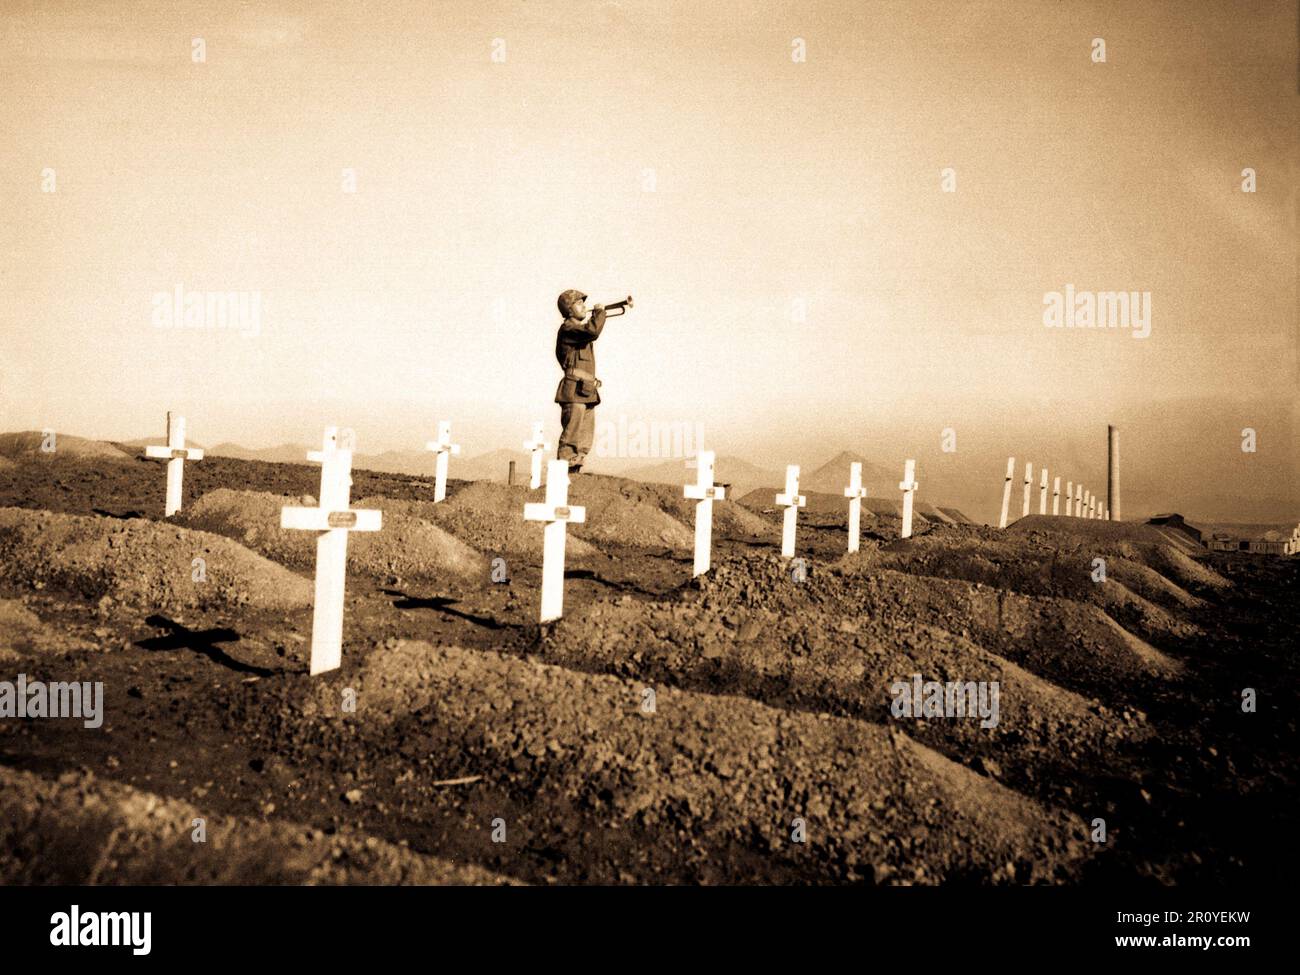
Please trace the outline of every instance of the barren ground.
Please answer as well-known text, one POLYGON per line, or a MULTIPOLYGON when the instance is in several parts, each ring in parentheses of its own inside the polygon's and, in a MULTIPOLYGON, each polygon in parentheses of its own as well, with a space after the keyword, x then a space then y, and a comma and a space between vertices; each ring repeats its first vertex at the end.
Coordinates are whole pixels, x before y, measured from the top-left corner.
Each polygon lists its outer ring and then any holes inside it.
POLYGON ((438 506, 428 479, 354 471, 353 505, 385 509, 385 532, 352 538, 342 670, 313 679, 307 673, 313 545, 306 533, 278 531, 277 507, 317 494, 318 468, 212 458, 185 466, 185 511, 163 522, 163 466, 143 459, 23 455, 0 469, 0 680, 103 681, 107 716, 98 730, 73 719, 0 719, 0 882, 681 883, 955 883, 1238 882, 1285 877, 1293 866, 1298 561, 1217 553, 1193 559, 1131 527, 1038 518, 1006 530, 929 522, 904 543, 889 513, 864 514, 863 552, 845 557, 843 513, 810 511, 800 522, 804 578, 777 556, 777 520, 760 505, 715 508, 714 572, 691 583, 691 521, 679 489, 594 476, 576 477, 572 501, 588 506, 588 523, 571 530, 564 620, 536 625, 541 527, 521 521, 526 488, 458 481, 438 506), (893 718, 889 687, 919 672, 927 680, 998 681, 1000 721, 893 718), (1241 692, 1256 689, 1258 711, 1242 712, 1241 692), (191 842, 194 819, 206 820, 207 843, 191 842), (1092 581, 1093 559, 1106 559, 1107 581, 1092 581), (1107 842, 1092 842, 1093 820, 1106 820, 1107 842), (500 557, 509 581, 490 579, 500 557))

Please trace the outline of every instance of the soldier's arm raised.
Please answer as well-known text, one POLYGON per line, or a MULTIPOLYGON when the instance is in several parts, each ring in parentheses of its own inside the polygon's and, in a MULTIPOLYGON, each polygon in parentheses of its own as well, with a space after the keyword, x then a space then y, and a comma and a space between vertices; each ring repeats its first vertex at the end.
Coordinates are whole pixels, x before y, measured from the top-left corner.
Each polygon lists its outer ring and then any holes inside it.
POLYGON ((572 338, 585 337, 587 342, 593 341, 601 335, 606 318, 605 309, 601 306, 596 306, 593 310, 590 318, 585 322, 566 321, 563 325, 561 331, 572 338))

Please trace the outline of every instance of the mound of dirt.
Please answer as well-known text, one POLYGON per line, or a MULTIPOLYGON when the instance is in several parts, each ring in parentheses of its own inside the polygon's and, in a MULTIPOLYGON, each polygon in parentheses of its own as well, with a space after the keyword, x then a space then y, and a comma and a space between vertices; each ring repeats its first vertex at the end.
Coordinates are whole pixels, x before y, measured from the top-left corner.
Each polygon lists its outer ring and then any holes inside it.
POLYGON ((1104 554, 1105 578, 1100 578, 1094 561, 1101 554, 1097 548, 1085 545, 1060 548, 1035 543, 1042 536, 1036 535, 1016 543, 987 541, 974 537, 955 538, 930 536, 889 543, 856 559, 856 565, 871 564, 913 574, 959 579, 1031 595, 1056 596, 1096 604, 1147 637, 1181 641, 1201 634, 1200 628, 1170 612, 1165 606, 1179 611, 1201 606, 1201 601, 1145 565, 1118 555, 1104 554))
POLYGON ((950 523, 964 525, 975 525, 976 523, 967 516, 959 509, 952 507, 941 507, 936 509, 949 517, 950 523))
POLYGON ((107 595, 120 603, 157 609, 245 606, 284 610, 310 605, 313 591, 310 582, 219 535, 144 520, 58 514, 0 507, 0 575, 22 585, 70 589, 94 600, 107 595))
POLYGON ((1057 597, 1019 595, 963 580, 911 575, 875 568, 854 554, 843 558, 836 566, 843 580, 821 574, 809 578, 810 585, 841 589, 847 605, 867 614, 922 621, 968 638, 980 646, 1072 690, 1127 700, 1143 689, 1181 675, 1182 665, 1123 628, 1097 606, 1057 597))
POLYGON ((0 661, 15 660, 25 654, 40 654, 89 648, 90 645, 72 636, 64 634, 45 623, 19 600, 0 599, 0 661))
POLYGON ((1228 587, 1228 581, 1183 551, 1169 544, 1169 540, 1152 526, 1142 524, 1033 515, 1015 522, 1005 530, 1005 534, 1025 536, 1034 544, 1046 547, 1065 548, 1087 548, 1099 554, 1111 554, 1138 561, 1172 579, 1185 589, 1219 590, 1228 587))
POLYGON ((92 440, 67 434, 55 434, 52 443, 54 449, 48 452, 41 450, 48 440, 43 433, 33 431, 0 434, 0 457, 24 461, 46 461, 58 458, 90 459, 128 462, 134 459, 121 449, 107 442, 92 440))
MULTIPOLYGON (((736 844, 766 852, 808 875, 847 881, 929 883, 956 880, 1001 883, 1037 882, 1067 878, 1090 855, 1083 822, 1030 800, 916 742, 871 723, 821 715, 785 712, 741 698, 658 688, 653 712, 644 711, 644 686, 610 676, 582 674, 530 660, 394 639, 377 646, 348 684, 357 688, 357 733, 391 740, 393 723, 416 721, 434 747, 485 774, 534 808, 578 806, 622 827, 676 830, 694 839, 681 848, 687 858, 700 846, 736 844), (806 842, 790 842, 795 820, 803 820, 806 842)), ((338 689, 319 684, 307 706, 331 715, 337 710, 338 689)))
POLYGON ((6 456, 0 455, 0 472, 6 471, 14 468, 17 466, 15 462, 6 456))
MULTIPOLYGON (((758 515, 729 498, 713 505, 712 514, 714 535, 778 540, 779 530, 775 523, 758 515)), ((676 488, 667 485, 649 484, 648 488, 654 493, 660 507, 672 517, 687 526, 693 532, 697 501, 685 498, 680 487, 676 488)))
MULTIPOLYGON (((1132 542, 1158 544, 1169 544, 1169 538, 1154 526, 1137 522, 1119 522, 1102 519, 1076 518, 1047 515, 1027 515, 1008 525, 1006 532, 1014 534, 1023 534, 1037 532, 1049 532, 1069 534, 1088 539, 1112 542, 1132 542)), ((1195 545, 1188 539, 1188 545, 1195 545)))
MULTIPOLYGON (((359 500, 354 506, 383 508, 387 520, 390 511, 430 522, 491 558, 503 554, 541 560, 543 533, 541 524, 523 520, 523 507, 528 495, 527 489, 486 481, 475 481, 465 485, 442 502, 401 500, 377 496, 359 500)), ((599 554, 594 547, 571 533, 566 542, 566 561, 592 557, 599 554)))
MULTIPOLYGON (((694 538, 693 531, 661 508, 661 496, 664 486, 647 484, 622 478, 583 474, 573 477, 569 495, 571 503, 586 507, 586 523, 571 525, 571 532, 595 545, 612 544, 642 548, 667 548, 678 551, 693 550, 694 538)), ((530 493, 529 501, 544 500, 544 487, 530 493)))
POLYGON ((1185 589, 1215 593, 1231 587, 1231 582, 1213 569, 1168 544, 1158 544, 1119 542, 1106 547, 1106 551, 1118 556, 1135 560, 1139 560, 1161 574, 1174 580, 1185 589))
POLYGON ((0 885, 57 884, 173 885, 178 884, 272 885, 405 884, 436 885, 504 884, 512 881, 482 869, 423 855, 347 828, 331 836, 303 824, 214 816, 189 804, 74 771, 62 774, 56 782, 0 765, 0 885), (196 819, 204 820, 205 842, 194 842, 196 819))
POLYGON ((694 604, 681 600, 645 603, 625 596, 614 602, 595 604, 561 620, 541 643, 540 654, 545 662, 711 693, 745 696, 776 707, 837 714, 890 725, 951 757, 957 756, 1016 781, 1018 788, 1034 787, 1046 764, 1054 769, 1046 785, 1063 787, 1078 776, 1084 758, 1113 751, 1119 739, 1139 740, 1150 733, 1143 720, 1133 713, 1133 725, 1119 726, 1103 721, 1080 696, 1062 689, 956 635, 930 626, 808 608, 796 614, 725 607, 702 595, 694 604), (986 728, 979 717, 931 721, 891 715, 895 681, 909 682, 916 673, 925 681, 999 684, 997 713, 986 728))
MULTIPOLYGON (((386 510, 383 504, 355 503, 354 508, 376 507, 384 511, 383 528, 377 532, 351 532, 348 547, 348 568, 373 575, 390 575, 402 578, 445 578, 449 576, 472 583, 488 580, 488 564, 482 555, 437 526, 399 510, 386 510)), ((177 522, 232 538, 279 563, 304 567, 314 566, 317 533, 280 528, 280 510, 287 505, 315 505, 314 499, 293 498, 264 492, 236 491, 222 488, 206 494, 176 516, 177 522)))
POLYGON ((1183 666, 1119 626, 1098 607, 1063 598, 1019 595, 962 580, 912 575, 878 567, 870 549, 842 557, 828 567, 810 564, 803 575, 793 563, 768 553, 737 555, 723 561, 697 582, 704 605, 746 614, 759 609, 797 617, 812 611, 877 618, 903 625, 927 624, 956 635, 1071 690, 1089 694, 1112 694, 1127 700, 1136 689, 1180 674, 1183 666))

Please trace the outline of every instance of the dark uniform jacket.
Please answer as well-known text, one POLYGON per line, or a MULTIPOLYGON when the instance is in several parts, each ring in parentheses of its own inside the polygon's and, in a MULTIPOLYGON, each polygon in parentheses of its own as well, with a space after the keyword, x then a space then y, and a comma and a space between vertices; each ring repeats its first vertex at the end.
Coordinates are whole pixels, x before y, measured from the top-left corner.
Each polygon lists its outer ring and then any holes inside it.
POLYGON ((594 406, 600 402, 595 375, 594 341, 600 336, 606 317, 605 310, 599 309, 585 322, 570 318, 565 319, 557 334, 555 353, 557 361, 566 372, 556 391, 555 402, 559 404, 580 403, 594 406))

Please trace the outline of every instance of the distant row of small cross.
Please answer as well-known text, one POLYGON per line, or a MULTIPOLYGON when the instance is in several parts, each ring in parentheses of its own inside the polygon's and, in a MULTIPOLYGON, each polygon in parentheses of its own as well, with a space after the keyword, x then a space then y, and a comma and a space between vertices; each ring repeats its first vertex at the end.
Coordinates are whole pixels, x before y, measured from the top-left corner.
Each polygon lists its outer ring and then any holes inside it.
MULTIPOLYGON (((1065 516, 1110 520, 1109 506, 1082 485, 1067 480, 1065 494, 1065 516)), ((1015 475, 1015 457, 1009 457, 1007 465, 999 524, 999 528, 1006 528, 1008 523, 1012 485, 1015 475)), ((1025 462, 1022 517, 1027 517, 1031 512, 1031 490, 1033 478, 1033 463, 1025 462)), ((1039 494, 1039 515, 1047 515, 1048 471, 1044 466, 1041 471, 1039 494)), ((1061 477, 1056 475, 1053 485, 1051 515, 1061 515, 1061 477)))

